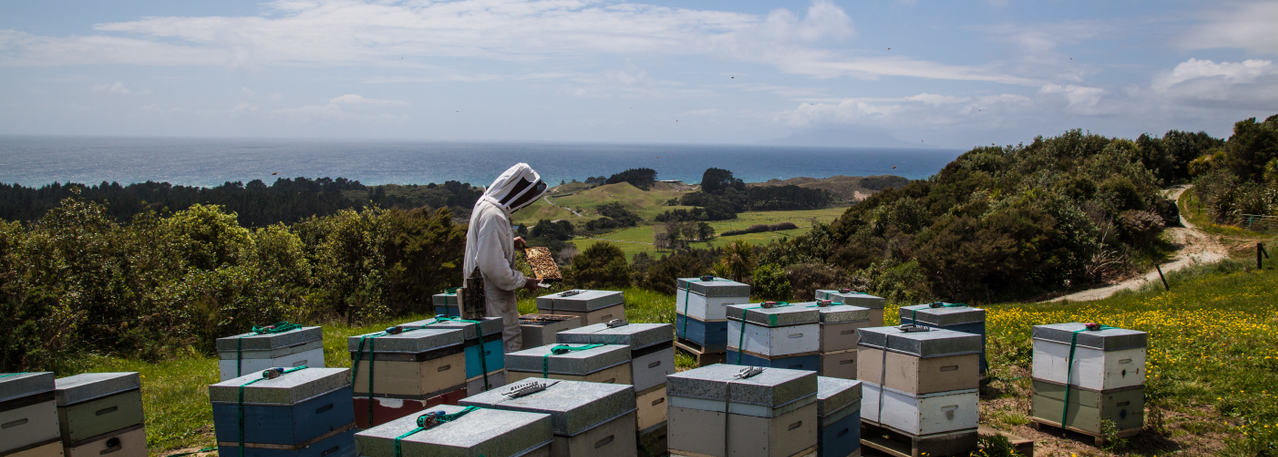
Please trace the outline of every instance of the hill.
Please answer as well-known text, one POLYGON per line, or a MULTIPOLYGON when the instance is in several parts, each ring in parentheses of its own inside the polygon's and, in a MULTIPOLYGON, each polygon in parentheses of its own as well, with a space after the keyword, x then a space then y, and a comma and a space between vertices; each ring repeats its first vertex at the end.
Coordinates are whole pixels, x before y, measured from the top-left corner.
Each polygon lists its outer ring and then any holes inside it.
POLYGON ((903 177, 890 175, 864 176, 846 176, 841 175, 821 179, 806 177, 800 177, 783 180, 775 179, 760 183, 747 183, 746 186, 779 186, 794 185, 805 188, 826 190, 841 202, 850 203, 863 200, 873 194, 888 188, 902 187, 909 183, 909 179, 903 177))

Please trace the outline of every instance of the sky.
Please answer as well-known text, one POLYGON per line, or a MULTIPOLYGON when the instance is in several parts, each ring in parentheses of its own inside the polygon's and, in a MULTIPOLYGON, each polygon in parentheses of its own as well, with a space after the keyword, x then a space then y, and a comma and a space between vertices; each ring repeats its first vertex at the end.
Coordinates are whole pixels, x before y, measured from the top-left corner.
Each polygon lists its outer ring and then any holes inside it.
POLYGON ((492 0, 423 1, 293 0, 268 1, 146 0, 132 1, 0 0, 0 134, 147 136, 753 144, 772 139, 830 131, 849 139, 891 136, 902 144, 957 148, 1021 143, 1075 129, 1128 138, 1178 128, 1227 138, 1235 121, 1278 114, 1278 2, 1113 0, 1035 1, 1003 0, 726 1, 492 0))

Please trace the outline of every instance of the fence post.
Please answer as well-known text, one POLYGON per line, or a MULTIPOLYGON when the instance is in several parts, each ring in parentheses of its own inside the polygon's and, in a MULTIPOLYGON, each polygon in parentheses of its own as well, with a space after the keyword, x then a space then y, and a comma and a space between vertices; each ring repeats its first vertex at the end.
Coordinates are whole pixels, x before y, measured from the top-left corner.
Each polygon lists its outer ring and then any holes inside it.
POLYGON ((1267 251, 1265 250, 1262 242, 1257 242, 1257 251, 1256 256, 1257 268, 1258 270, 1263 269, 1263 264, 1262 255, 1267 258, 1268 256, 1267 251))
POLYGON ((1169 285, 1161 269, 1160 265, 1155 264, 1156 268, 1156 269, 1164 286, 1166 291, 1169 291, 1170 289, 1169 285))

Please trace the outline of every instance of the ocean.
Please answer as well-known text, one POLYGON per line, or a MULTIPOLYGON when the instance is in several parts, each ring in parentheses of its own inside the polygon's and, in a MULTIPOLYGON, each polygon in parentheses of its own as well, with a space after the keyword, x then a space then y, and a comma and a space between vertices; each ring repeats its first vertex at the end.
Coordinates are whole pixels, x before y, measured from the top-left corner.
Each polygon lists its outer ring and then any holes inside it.
POLYGON ((159 138, 27 136, 0 136, 0 182, 31 187, 55 182, 97 184, 103 182, 133 183, 150 181, 199 186, 215 186, 228 182, 260 179, 270 185, 277 178, 343 177, 369 185, 441 183, 450 179, 484 187, 509 166, 519 162, 529 163, 550 184, 609 175, 631 168, 649 167, 658 171, 658 179, 698 183, 705 169, 715 167, 729 170, 745 182, 760 182, 775 178, 888 175, 919 179, 931 176, 964 151, 945 149, 847 148, 783 146, 589 143, 441 142, 412 141, 159 138))

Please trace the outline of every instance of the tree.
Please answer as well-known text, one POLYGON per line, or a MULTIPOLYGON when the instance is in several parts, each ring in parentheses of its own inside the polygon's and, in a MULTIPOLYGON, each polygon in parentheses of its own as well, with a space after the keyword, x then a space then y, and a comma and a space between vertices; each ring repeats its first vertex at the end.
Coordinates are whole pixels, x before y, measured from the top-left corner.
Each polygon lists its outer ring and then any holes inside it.
POLYGON ((618 247, 606 241, 593 244, 572 259, 571 280, 576 287, 589 289, 620 288, 628 287, 630 283, 630 270, 623 251, 618 247))
POLYGON ((677 278, 701 277, 707 270, 701 257, 691 252, 682 252, 668 256, 664 256, 648 269, 641 284, 643 288, 670 295, 675 293, 677 278))
POLYGON ((733 173, 727 170, 716 168, 709 168, 703 173, 703 177, 701 183, 701 191, 707 194, 721 194, 728 189, 735 189, 740 191, 744 191, 745 187, 742 180, 733 177, 733 173))
POLYGON ((792 296, 791 287, 783 269, 775 265, 761 265, 753 271, 753 279, 752 294, 766 299, 775 300, 790 300, 792 296))
POLYGON ((613 175, 606 180, 606 184, 612 184, 624 182, 629 183, 635 187, 645 191, 650 190, 655 183, 657 172, 649 168, 634 168, 613 175))
POLYGON ((746 280, 755 267, 756 258, 753 246, 743 240, 736 240, 722 248, 723 253, 720 258, 720 262, 729 274, 730 279, 740 282, 746 280))

